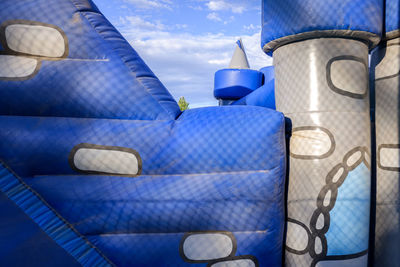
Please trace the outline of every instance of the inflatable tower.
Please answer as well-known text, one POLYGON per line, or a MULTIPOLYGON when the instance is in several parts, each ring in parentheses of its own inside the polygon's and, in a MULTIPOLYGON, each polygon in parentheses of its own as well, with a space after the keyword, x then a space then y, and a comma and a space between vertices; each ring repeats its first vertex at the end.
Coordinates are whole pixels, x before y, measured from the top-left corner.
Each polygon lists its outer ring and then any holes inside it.
POLYGON ((215 73, 214 86, 214 96, 219 101, 219 105, 230 105, 233 103, 249 94, 262 85, 263 78, 263 74, 258 71, 250 69, 249 64, 242 40, 240 38, 236 43, 235 50, 228 68, 219 70, 215 73))
POLYGON ((241 39, 237 41, 235 50, 228 68, 219 70, 215 73, 214 86, 214 95, 219 102, 219 105, 243 105, 267 107, 268 108, 275 109, 274 83, 274 71, 272 66, 265 67, 259 70, 260 71, 250 69, 250 67, 243 44, 241 39))
POLYGON ((368 254, 370 210, 370 122, 368 58, 369 50, 379 43, 382 26, 382 0, 345 1, 285 0, 280 1, 263 0, 262 34, 262 47, 266 53, 273 56, 275 72, 275 85, 276 107, 290 119, 292 124, 292 134, 290 142, 289 182, 287 207, 286 266, 367 266, 368 254))
POLYGON ((375 266, 400 266, 400 255, 399 251, 400 245, 400 181, 400 137, 399 133, 400 127, 399 121, 400 105, 400 79, 399 75, 400 71, 400 1, 396 0, 386 0, 385 17, 385 28, 384 39, 381 44, 373 53, 371 62, 372 76, 375 86, 375 115, 377 168, 376 185, 376 213, 375 236, 375 266))

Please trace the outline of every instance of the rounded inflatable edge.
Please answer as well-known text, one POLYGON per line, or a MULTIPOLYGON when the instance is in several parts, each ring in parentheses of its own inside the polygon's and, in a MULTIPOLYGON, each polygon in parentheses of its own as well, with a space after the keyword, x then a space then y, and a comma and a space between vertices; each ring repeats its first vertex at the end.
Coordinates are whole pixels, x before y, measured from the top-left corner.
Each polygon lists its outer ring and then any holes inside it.
POLYGON ((374 33, 365 31, 347 30, 317 30, 313 31, 305 32, 300 33, 279 38, 271 41, 267 43, 262 47, 264 52, 269 55, 272 56, 273 51, 282 46, 291 43, 310 39, 323 38, 338 38, 353 39, 363 41, 369 44, 368 45, 370 50, 377 46, 382 38, 379 35, 374 33))
POLYGON ((394 39, 400 37, 400 29, 398 29, 388 32, 387 33, 386 31, 385 40, 389 40, 394 39))
POLYGON ((236 100, 242 98, 261 86, 262 87, 263 73, 257 70, 249 69, 228 69, 230 68, 218 70, 215 74, 214 83, 214 97, 218 99, 231 100, 236 100))

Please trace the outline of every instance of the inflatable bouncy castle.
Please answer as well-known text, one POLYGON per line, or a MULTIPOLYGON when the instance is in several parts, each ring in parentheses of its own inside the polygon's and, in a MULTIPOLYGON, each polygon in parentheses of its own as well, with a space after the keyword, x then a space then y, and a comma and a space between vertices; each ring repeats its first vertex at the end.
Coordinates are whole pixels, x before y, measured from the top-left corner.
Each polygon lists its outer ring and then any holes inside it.
POLYGON ((220 106, 181 111, 172 96, 129 44, 108 21, 91 0, 1 0, 0 8, 0 266, 187 266, 212 267, 315 266, 400 266, 400 147, 399 143, 400 1, 393 0, 263 0, 261 45, 264 52, 273 57, 273 65, 257 70, 250 69, 243 42, 239 39, 229 67, 215 73, 214 96, 219 100, 220 106))

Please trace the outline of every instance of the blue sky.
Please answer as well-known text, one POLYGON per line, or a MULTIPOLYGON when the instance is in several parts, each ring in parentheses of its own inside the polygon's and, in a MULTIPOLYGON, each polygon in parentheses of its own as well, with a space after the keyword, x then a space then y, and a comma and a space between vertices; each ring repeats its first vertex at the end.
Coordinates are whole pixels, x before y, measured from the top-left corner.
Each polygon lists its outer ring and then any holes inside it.
POLYGON ((216 105, 217 103, 213 96, 214 73, 219 69, 227 67, 235 47, 235 42, 238 38, 242 38, 247 53, 251 68, 257 69, 272 64, 272 59, 263 53, 260 47, 261 0, 114 0, 94 0, 98 7, 138 52, 176 99, 183 95, 189 103, 191 108, 202 106, 216 105))

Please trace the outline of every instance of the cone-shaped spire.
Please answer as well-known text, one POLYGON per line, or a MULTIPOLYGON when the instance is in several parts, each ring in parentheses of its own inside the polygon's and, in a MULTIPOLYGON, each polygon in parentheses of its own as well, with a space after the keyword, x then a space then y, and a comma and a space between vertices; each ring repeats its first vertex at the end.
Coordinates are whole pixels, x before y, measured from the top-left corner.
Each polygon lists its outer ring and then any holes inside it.
POLYGON ((250 68, 249 64, 245 51, 241 38, 236 43, 236 48, 235 50, 229 66, 229 68, 234 69, 248 69, 250 68))

